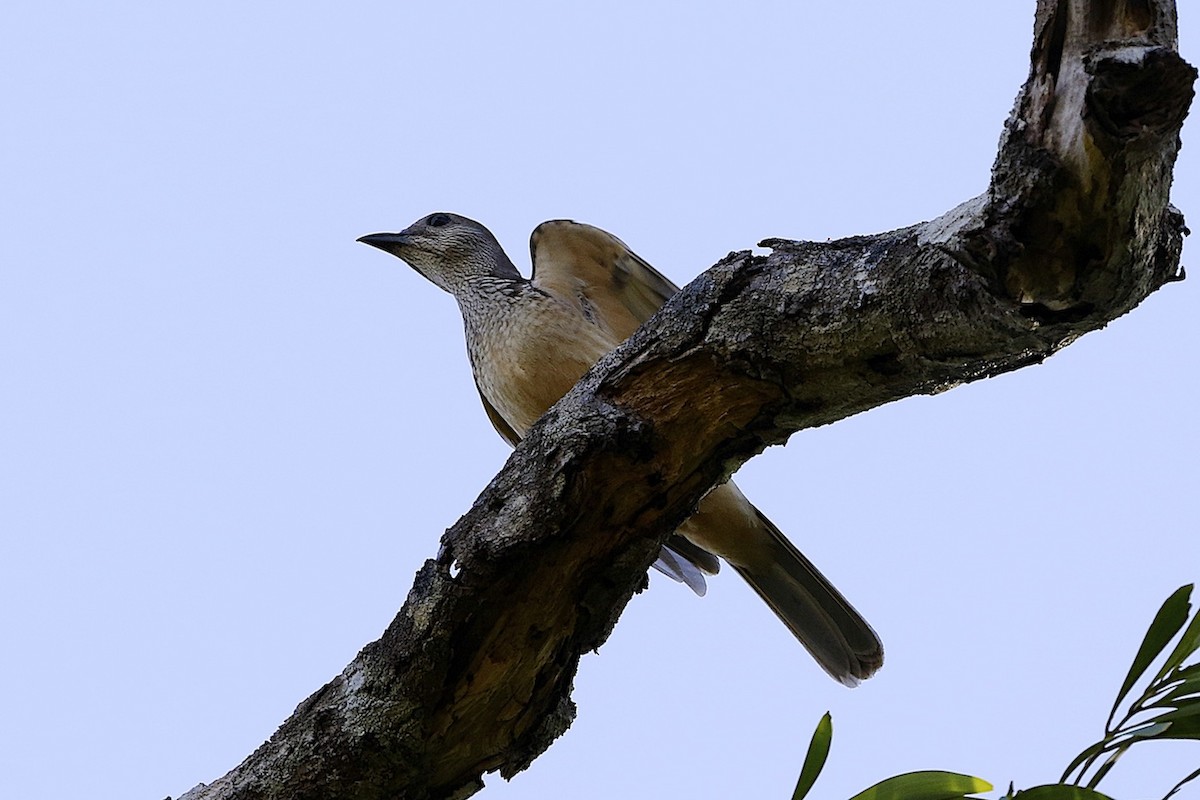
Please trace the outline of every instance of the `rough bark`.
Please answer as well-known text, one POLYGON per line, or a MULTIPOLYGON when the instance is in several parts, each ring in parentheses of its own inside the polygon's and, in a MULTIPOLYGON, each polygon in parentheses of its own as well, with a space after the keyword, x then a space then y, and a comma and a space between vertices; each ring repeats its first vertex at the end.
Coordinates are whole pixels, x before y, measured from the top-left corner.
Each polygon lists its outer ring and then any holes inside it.
POLYGON ((675 296, 657 317, 594 369, 540 421, 464 517, 444 535, 439 555, 422 566, 403 608, 379 641, 367 645, 345 671, 301 704, 274 736, 227 776, 186 793, 185 800, 249 798, 452 798, 472 795, 489 770, 509 776, 527 767, 573 720, 570 692, 580 655, 602 645, 632 594, 642 588, 659 542, 681 521, 703 493, 751 456, 801 429, 822 425, 905 396, 934 392, 1041 361, 1085 333, 1102 327, 1178 277, 1184 219, 1168 202, 1172 171, 1196 73, 1177 53, 1175 8, 1168 0, 1040 0, 1029 78, 1004 129, 989 191, 935 220, 892 232, 823 243, 767 240, 768 257, 734 252, 675 296))

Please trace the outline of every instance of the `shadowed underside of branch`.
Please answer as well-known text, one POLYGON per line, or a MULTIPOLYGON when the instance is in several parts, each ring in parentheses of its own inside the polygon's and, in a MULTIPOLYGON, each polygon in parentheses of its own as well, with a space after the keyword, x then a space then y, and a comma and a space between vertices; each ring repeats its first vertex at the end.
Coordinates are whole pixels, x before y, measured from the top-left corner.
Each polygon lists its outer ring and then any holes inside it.
POLYGON ((1083 334, 1102 327, 1178 276, 1184 219, 1168 202, 1173 167, 1196 73, 1177 53, 1175 9, 1169 0, 1039 1, 1030 75, 1007 122, 988 191, 936 220, 888 233, 819 243, 767 239, 768 256, 734 252, 676 295, 652 321, 599 364, 538 423, 466 515, 444 536, 440 553, 421 568, 404 606, 381 639, 366 646, 344 672, 302 703, 271 739, 225 777, 187 793, 183 800, 243 798, 437 798, 469 796, 489 770, 509 776, 527 767, 574 719, 570 690, 580 656, 603 643, 632 594, 641 589, 660 542, 686 517, 702 494, 755 454, 801 429, 829 423, 905 396, 930 393, 1041 361, 1083 334))

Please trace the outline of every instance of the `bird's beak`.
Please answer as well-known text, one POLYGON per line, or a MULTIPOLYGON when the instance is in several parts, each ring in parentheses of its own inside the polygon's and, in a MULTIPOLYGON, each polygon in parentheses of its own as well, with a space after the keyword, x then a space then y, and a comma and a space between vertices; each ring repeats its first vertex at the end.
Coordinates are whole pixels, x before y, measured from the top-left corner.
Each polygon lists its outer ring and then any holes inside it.
POLYGON ((376 233, 363 236, 356 240, 377 248, 394 255, 398 255, 401 250, 412 242, 410 238, 405 232, 398 233, 376 233))

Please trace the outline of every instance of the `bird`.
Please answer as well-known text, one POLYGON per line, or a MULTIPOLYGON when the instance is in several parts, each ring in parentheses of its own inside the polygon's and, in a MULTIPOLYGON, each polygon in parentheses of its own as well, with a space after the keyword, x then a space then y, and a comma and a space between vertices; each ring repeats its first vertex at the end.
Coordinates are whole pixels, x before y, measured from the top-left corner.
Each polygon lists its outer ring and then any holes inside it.
MULTIPOLYGON (((458 214, 435 211, 399 232, 367 234, 356 240, 402 259, 420 274, 456 299, 463 319, 468 358, 484 411, 501 437, 515 447, 539 417, 571 389, 586 371, 651 317, 679 288, 611 234, 593 226, 565 219, 540 223, 530 236, 531 277, 525 279, 486 226, 458 214)), ((694 512, 666 542, 654 567, 703 596, 706 589, 705 574, 716 574, 723 559, 746 581, 830 676, 850 687, 874 674, 883 664, 883 645, 874 630, 844 597, 731 480, 705 494, 694 512)))

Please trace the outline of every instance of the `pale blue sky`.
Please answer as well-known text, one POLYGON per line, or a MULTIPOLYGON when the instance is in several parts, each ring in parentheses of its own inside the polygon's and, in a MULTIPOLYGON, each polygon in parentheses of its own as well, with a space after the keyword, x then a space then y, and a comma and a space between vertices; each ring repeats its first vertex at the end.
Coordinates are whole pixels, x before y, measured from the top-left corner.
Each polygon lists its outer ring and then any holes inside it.
MULTIPOLYGON (((10 4, 0 14, 0 183, 0 637, 8 699, 0 720, 0 798, 163 798, 224 774, 383 629, 402 603, 417 567, 506 459, 507 448, 492 431, 472 389, 454 303, 398 261, 354 242, 360 234, 402 227, 431 210, 459 211, 487 223, 523 267, 529 231, 544 218, 568 217, 606 227, 681 285, 725 254, 771 236, 819 239, 890 229, 933 217, 984 189, 1001 127, 1027 69, 1034 2, 743 3, 728 4, 341 4, 10 4)), ((814 797, 840 799, 893 772, 934 768, 968 771, 1004 786, 1050 781, 1096 735, 1151 614, 1176 586, 1198 579, 1196 279, 1165 288, 1130 315, 1039 366, 933 397, 908 400, 802 435, 747 464, 738 483, 844 590, 884 637, 889 661, 879 676, 852 692, 829 680, 736 576, 720 575, 703 601, 657 575, 577 678, 578 723, 511 785, 491 776, 482 798, 788 797, 810 732, 826 709, 834 713, 834 750, 814 797)), ((1128 756, 1105 784, 1118 797, 1156 797, 1200 760, 1197 745, 1128 756)), ((1194 120, 1176 171, 1175 204, 1200 222, 1194 120)), ((1183 51, 1196 62, 1200 23, 1184 3, 1183 51)))

